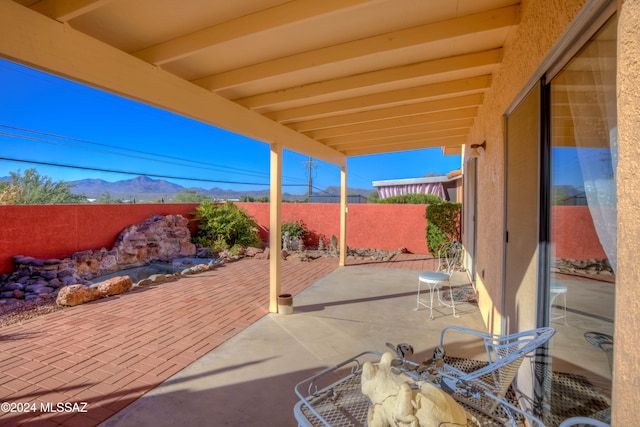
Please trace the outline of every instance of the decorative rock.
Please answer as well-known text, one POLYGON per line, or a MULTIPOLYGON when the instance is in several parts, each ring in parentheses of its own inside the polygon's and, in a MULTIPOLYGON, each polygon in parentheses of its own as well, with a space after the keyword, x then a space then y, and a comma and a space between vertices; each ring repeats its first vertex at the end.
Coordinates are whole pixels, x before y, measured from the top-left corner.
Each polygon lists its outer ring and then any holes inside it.
POLYGON ((35 293, 39 295, 43 295, 52 293, 54 290, 54 288, 44 286, 46 287, 41 287, 36 290, 35 293))
POLYGON ((61 282, 61 286, 68 286, 74 284, 75 284, 75 279, 71 276, 66 276, 68 277, 64 277, 61 282))
POLYGON ((71 270, 67 269, 66 269, 58 272, 57 275, 58 278, 62 278, 73 275, 73 273, 71 270))
POLYGON ((63 287, 58 294, 56 301, 56 305, 67 306, 75 306, 101 298, 100 292, 96 289, 91 288, 85 285, 79 284, 63 287))
POLYGON ((131 288, 133 284, 129 276, 117 276, 99 283, 97 289, 101 296, 106 297, 106 296, 117 295, 123 293, 127 291, 131 288))
POLYGON ((41 286, 39 285, 33 284, 25 287, 25 290, 28 292, 35 293, 41 286))
POLYGON ((254 247, 247 247, 245 250, 245 255, 251 257, 253 257, 260 253, 264 252, 263 251, 262 249, 254 247))
MULTIPOLYGON (((48 283, 49 286, 52 287, 56 288, 61 286, 62 284, 62 282, 57 278, 51 279, 48 283)), ((69 275, 68 277, 70 277, 69 275)))
POLYGON ((25 301, 34 303, 38 303, 43 300, 37 295, 31 294, 27 295, 25 295, 25 301))
POLYGON ((166 276, 163 274, 155 274, 153 275, 152 275, 148 278, 154 283, 162 283, 162 282, 166 281, 166 276))
POLYGON ((25 285, 15 282, 7 285, 6 288, 12 290, 23 290, 25 285))
POLYGON ((22 290, 18 289, 15 289, 13 292, 13 298, 19 299, 23 299, 25 298, 25 294, 22 290))
POLYGON ((134 287, 137 287, 148 286, 154 283, 151 279, 147 278, 141 280, 134 285, 134 287))
POLYGON ((42 271, 40 274, 43 278, 48 279, 52 279, 57 277, 58 275, 59 274, 55 271, 42 271))
POLYGON ((270 248, 268 247, 261 253, 259 253, 254 256, 255 259, 269 259, 270 257, 270 248))

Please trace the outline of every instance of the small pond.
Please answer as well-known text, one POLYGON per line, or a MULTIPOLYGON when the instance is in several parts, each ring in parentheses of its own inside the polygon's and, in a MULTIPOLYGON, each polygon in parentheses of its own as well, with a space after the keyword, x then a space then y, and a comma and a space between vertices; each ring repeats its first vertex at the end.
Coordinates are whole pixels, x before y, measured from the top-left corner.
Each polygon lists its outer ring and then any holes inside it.
POLYGON ((97 277, 91 280, 92 283, 96 283, 118 276, 129 276, 134 284, 155 274, 171 274, 182 271, 187 268, 200 264, 207 264, 210 262, 215 260, 215 258, 179 258, 174 260, 170 263, 165 263, 159 262, 150 264, 143 266, 122 270, 97 277))

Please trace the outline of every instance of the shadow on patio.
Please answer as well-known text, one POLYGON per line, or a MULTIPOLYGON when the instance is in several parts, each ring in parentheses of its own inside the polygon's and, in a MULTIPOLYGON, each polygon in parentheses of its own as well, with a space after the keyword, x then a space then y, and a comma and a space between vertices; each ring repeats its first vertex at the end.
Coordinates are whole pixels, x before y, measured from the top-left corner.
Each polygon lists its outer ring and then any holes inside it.
MULTIPOLYGON (((201 358, 105 422, 103 426, 177 425, 263 425, 296 426, 292 411, 296 400, 293 388, 297 383, 318 371, 366 350, 386 351, 385 342, 411 342, 416 350, 415 361, 430 357, 444 325, 453 324, 482 329, 483 325, 479 311, 474 304, 458 303, 460 318, 452 318, 450 308, 441 307, 434 311, 435 320, 429 320, 429 310, 416 310, 417 272, 413 270, 382 268, 367 266, 349 266, 330 273, 294 298, 294 315, 269 314, 201 358)), ((484 350, 480 345, 458 342, 455 349, 481 359, 484 350)), ((453 283, 466 284, 466 276, 459 272, 453 283)))

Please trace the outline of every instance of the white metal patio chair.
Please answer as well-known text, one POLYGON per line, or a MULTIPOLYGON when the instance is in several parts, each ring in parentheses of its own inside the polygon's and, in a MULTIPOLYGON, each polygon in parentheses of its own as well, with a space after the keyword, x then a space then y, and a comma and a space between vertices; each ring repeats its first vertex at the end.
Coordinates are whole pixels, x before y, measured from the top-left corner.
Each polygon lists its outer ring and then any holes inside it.
POLYGON ((613 354, 614 346, 613 336, 606 334, 598 332, 591 331, 584 334, 585 339, 591 344, 601 349, 606 355, 611 371, 613 367, 613 354))
POLYGON ((450 279, 454 271, 460 264, 462 253, 462 246, 460 242, 446 242, 440 248, 438 252, 438 266, 436 271, 424 271, 419 274, 418 288, 416 310, 419 310, 421 305, 430 309, 430 319, 433 319, 433 293, 436 292, 438 303, 445 306, 452 308, 454 317, 459 317, 455 311, 455 306, 450 279), (440 293, 440 287, 448 284, 451 297, 451 305, 441 300, 440 293), (421 298, 421 293, 424 294, 421 288, 423 283, 429 287, 429 302, 421 298))
MULTIPOLYGON (((380 357, 382 353, 374 352, 365 352, 327 369, 297 384, 294 388, 299 400, 294 407, 294 415, 300 427, 363 427, 367 425, 368 411, 371 404, 370 399, 361 392, 361 376, 363 364, 366 360, 375 361, 369 357, 380 357), (334 376, 342 371, 342 375, 334 376)), ((491 426, 501 426, 518 427, 526 425, 530 427, 545 427, 542 421, 523 411, 515 405, 504 399, 499 399, 484 391, 480 391, 484 399, 494 404, 495 408, 492 413, 482 413, 466 407, 468 418, 466 427, 491 426)), ((415 368, 419 365, 405 360, 406 364, 399 369, 415 379, 415 368), (404 370, 411 369, 410 373, 404 370)))
POLYGON ((563 421, 558 427, 575 427, 579 426, 600 427, 611 427, 610 424, 592 418, 584 417, 573 417, 563 421))
POLYGON ((506 336, 455 326, 447 326, 441 332, 440 344, 435 350, 433 359, 418 368, 418 374, 420 378, 438 384, 457 400, 485 414, 494 414, 497 404, 504 399, 525 356, 546 343, 556 333, 553 328, 547 327, 511 334, 506 336), (487 364, 467 359, 447 357, 445 349, 445 335, 451 331, 455 331, 475 336, 483 340, 488 362, 487 364))

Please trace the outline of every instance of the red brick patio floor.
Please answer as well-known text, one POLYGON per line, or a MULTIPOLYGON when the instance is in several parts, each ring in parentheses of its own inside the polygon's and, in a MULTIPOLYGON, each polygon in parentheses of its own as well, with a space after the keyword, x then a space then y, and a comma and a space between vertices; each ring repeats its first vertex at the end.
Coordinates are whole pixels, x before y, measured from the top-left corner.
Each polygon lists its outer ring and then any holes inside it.
MULTIPOLYGON (((140 289, 128 293, 45 315, 25 322, 0 328, 0 426, 88 426, 97 425, 268 313, 269 261, 247 259, 234 263, 224 264, 211 271, 140 289)), ((283 261, 282 292, 295 295, 337 268, 337 258, 321 258, 311 262, 283 261)), ((433 259, 427 255, 403 254, 391 262, 370 264, 379 267, 422 269, 433 268, 433 259)), ((369 264, 365 261, 352 261, 347 264, 369 264)))

